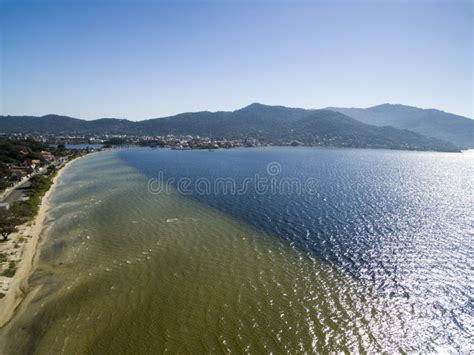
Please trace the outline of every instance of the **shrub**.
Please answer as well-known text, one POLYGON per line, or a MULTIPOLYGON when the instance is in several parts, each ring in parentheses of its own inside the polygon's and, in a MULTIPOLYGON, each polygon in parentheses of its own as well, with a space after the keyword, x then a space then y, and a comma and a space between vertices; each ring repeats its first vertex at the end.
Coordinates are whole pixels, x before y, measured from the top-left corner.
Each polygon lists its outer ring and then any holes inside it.
POLYGON ((14 276, 16 272, 16 269, 9 269, 11 268, 4 270, 2 274, 2 276, 8 277, 10 278, 14 276))
POLYGON ((16 271, 16 263, 15 261, 11 261, 10 260, 8 269, 4 270, 2 274, 2 276, 9 277, 13 277, 15 275, 16 271))

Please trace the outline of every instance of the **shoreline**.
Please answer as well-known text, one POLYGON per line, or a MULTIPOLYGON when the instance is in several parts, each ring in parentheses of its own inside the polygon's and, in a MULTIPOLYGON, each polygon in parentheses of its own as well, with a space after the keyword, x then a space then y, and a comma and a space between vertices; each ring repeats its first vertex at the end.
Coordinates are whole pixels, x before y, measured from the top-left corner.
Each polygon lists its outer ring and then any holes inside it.
POLYGON ((17 268, 15 274, 8 283, 8 289, 2 299, 0 299, 0 329, 4 328, 14 317, 22 303, 27 297, 31 290, 28 283, 29 278, 36 266, 40 242, 44 233, 49 225, 47 219, 48 213, 52 206, 50 199, 57 185, 58 180, 61 178, 65 170, 74 162, 89 154, 87 154, 68 161, 58 170, 52 181, 52 185, 48 191, 42 196, 38 211, 33 220, 27 222, 19 227, 19 231, 12 236, 9 241, 7 246, 0 251, 11 251, 18 239, 23 238, 27 240, 21 248, 17 261, 17 268))

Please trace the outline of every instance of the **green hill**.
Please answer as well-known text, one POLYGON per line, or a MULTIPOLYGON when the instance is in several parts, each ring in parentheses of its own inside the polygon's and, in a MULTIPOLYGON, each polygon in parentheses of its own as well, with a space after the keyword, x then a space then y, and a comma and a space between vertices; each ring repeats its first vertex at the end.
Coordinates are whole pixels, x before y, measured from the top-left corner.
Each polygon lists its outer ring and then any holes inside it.
POLYGON ((474 148, 474 120, 461 116, 434 109, 424 109, 402 105, 384 104, 364 109, 362 108, 341 108, 331 107, 327 109, 339 112, 365 123, 378 126, 392 126, 396 128, 405 129, 428 136, 438 138, 452 143, 463 148, 474 148))

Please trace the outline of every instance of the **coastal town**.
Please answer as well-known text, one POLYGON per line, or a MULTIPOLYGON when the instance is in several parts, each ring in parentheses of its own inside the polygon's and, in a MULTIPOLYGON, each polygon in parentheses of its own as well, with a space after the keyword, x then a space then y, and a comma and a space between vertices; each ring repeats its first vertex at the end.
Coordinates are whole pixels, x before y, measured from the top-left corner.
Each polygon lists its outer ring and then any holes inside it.
MULTIPOLYGON (((76 146, 93 147, 102 146, 106 147, 121 146, 143 146, 168 148, 181 150, 194 149, 210 149, 246 147, 256 147, 270 145, 270 143, 250 137, 244 138, 236 138, 230 139, 222 137, 205 137, 197 135, 176 135, 172 134, 164 135, 123 135, 119 134, 91 135, 78 134, 60 135, 18 134, 13 134, 6 136, 11 139, 31 139, 52 146, 76 146)), ((295 145, 294 141, 283 142, 278 145, 295 145)))
MULTIPOLYGON (((54 166, 61 162, 62 158, 57 159, 51 152, 47 151, 40 151, 38 154, 40 155, 39 159, 26 158, 23 162, 19 164, 11 163, 6 165, 7 175, 3 176, 2 186, 11 188, 17 185, 30 177, 31 175, 44 172, 45 170, 54 166)), ((8 208, 8 205, 4 205, 0 204, 0 207, 4 207, 8 208)), ((24 154, 28 154, 25 151, 24 154)))

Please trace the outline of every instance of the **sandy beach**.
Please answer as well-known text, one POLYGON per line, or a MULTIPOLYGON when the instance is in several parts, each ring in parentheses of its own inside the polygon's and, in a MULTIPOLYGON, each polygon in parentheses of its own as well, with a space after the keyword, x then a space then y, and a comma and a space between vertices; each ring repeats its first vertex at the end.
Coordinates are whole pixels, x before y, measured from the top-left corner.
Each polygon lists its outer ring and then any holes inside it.
POLYGON ((64 166, 60 168, 53 180, 53 184, 43 197, 39 208, 38 213, 34 219, 20 226, 18 232, 11 235, 8 241, 0 244, 0 253, 8 255, 8 261, 12 260, 16 262, 17 269, 15 275, 11 278, 0 275, 0 290, 5 296, 0 301, 0 329, 4 326, 12 319, 21 303, 31 291, 28 284, 28 279, 32 272, 35 266, 38 253, 37 253, 41 238, 47 227, 47 214, 51 206, 50 202, 50 198, 61 176, 71 163, 82 157, 78 157, 67 162, 64 166))

